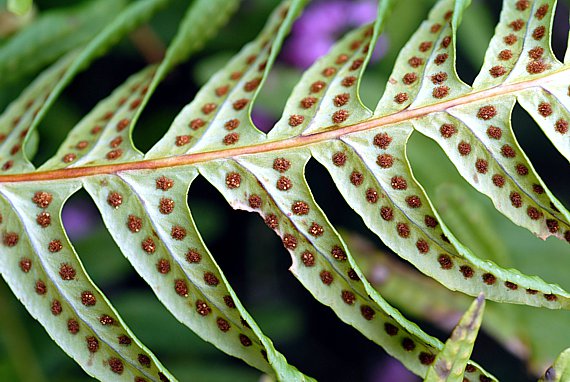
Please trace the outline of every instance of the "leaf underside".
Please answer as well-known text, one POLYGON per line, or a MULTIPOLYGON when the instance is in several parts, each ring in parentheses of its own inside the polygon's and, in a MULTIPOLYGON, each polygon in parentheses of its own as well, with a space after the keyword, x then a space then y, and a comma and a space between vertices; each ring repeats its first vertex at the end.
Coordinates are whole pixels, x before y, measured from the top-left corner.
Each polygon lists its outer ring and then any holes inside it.
POLYGON ((147 0, 130 6, 84 48, 68 53, 36 79, 0 117, 0 204, 3 247, 0 271, 12 290, 53 337, 89 374, 101 379, 174 379, 128 329, 114 309, 87 276, 61 224, 60 214, 66 199, 84 187, 95 202, 111 235, 125 256, 176 319, 225 352, 281 380, 311 380, 286 362, 240 303, 199 234, 186 201, 190 184, 200 175, 217 188, 232 207, 258 213, 281 238, 292 259, 291 271, 314 297, 418 375, 440 381, 442 369, 460 379, 465 370, 476 380, 495 380, 468 358, 481 318, 483 299, 478 298, 446 346, 409 321, 379 294, 364 277, 350 251, 315 200, 305 177, 305 165, 313 158, 327 169, 342 196, 373 233, 402 258, 450 289, 496 301, 555 309, 570 309, 570 294, 560 287, 479 258, 456 239, 413 174, 405 149, 412 132, 417 131, 436 141, 468 183, 491 199, 496 209, 512 221, 543 239, 552 236, 570 242, 570 214, 548 189, 517 142, 510 121, 516 102, 526 109, 560 153, 569 160, 570 68, 556 59, 549 45, 556 0, 504 1, 500 20, 485 56, 484 66, 472 86, 463 83, 456 72, 456 31, 469 0, 440 0, 400 53, 385 92, 373 112, 360 102, 358 86, 394 0, 380 0, 376 22, 347 33, 329 52, 305 72, 286 103, 283 115, 268 134, 259 131, 250 118, 253 105, 287 34, 305 1, 285 1, 270 17, 265 28, 200 90, 192 102, 182 109, 163 138, 145 155, 134 147, 131 136, 138 117, 161 80, 220 27, 236 7, 236 2, 198 0, 190 7, 164 60, 133 75, 73 128, 54 157, 35 170, 22 149, 47 110, 71 78, 119 38, 152 15, 166 0, 147 0), (471 330, 459 336, 468 320, 471 330))

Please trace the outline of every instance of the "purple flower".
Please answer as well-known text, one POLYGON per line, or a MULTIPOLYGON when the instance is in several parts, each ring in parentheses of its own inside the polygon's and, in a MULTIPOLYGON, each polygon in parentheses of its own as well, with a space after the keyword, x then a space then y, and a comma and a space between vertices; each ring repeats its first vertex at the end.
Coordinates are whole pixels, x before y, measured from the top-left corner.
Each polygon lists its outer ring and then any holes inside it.
MULTIPOLYGON (((291 34, 283 48, 282 57, 285 61, 296 67, 306 69, 320 57, 327 53, 332 46, 346 31, 371 22, 375 20, 377 13, 376 1, 370 0, 351 1, 347 0, 336 0, 334 1, 320 1, 309 6, 293 26, 291 34)), ((385 51, 386 43, 385 38, 379 38, 380 51, 385 51)), ((377 46, 373 57, 378 59, 381 55, 377 46)))
POLYGON ((70 200, 65 206, 62 212, 62 221, 68 235, 71 240, 79 239, 84 237, 91 233, 97 223, 96 212, 93 205, 82 200, 70 200))
POLYGON ((375 368, 371 374, 369 381, 373 382, 390 382, 394 381, 403 382, 417 382, 421 381, 419 378, 409 371, 398 361, 392 358, 386 358, 379 364, 375 368))

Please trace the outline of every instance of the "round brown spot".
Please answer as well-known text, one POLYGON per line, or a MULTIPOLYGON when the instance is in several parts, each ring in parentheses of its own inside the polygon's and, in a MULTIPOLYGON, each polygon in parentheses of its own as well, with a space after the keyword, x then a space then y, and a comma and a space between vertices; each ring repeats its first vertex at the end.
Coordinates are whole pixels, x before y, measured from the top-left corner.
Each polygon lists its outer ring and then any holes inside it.
POLYGON ((461 156, 466 156, 470 154, 471 150, 471 145, 468 143, 464 141, 461 141, 458 145, 457 147, 459 152, 461 156))
POLYGON ((335 96, 333 100, 334 105, 338 107, 344 106, 349 101, 350 97, 351 96, 347 93, 343 93, 335 96))
POLYGON ((494 185, 500 188, 504 187, 505 181, 504 177, 498 174, 494 174, 492 178, 492 181, 494 185))
POLYGON ((402 80, 404 84, 409 85, 415 82, 417 79, 418 78, 416 73, 410 72, 412 73, 407 73, 403 76, 402 80))
POLYGON ((333 123, 338 124, 344 122, 348 119, 349 115, 349 111, 344 109, 341 109, 333 113, 332 119, 333 123))
POLYGON ((567 133, 569 128, 569 124, 567 120, 560 118, 562 119, 557 120, 555 124, 555 131, 561 134, 565 134, 567 133))
POLYGON ((508 34, 510 35, 505 36, 503 40, 507 45, 514 45, 518 40, 517 36, 513 34, 508 34))
POLYGON ((250 338, 243 334, 240 334, 239 337, 240 341, 243 346, 248 347, 252 345, 252 342, 250 338))
POLYGON ((147 253, 150 254, 154 253, 156 249, 156 245, 154 241, 151 237, 148 237, 142 241, 141 244, 142 249, 147 253))
POLYGON ((407 351, 412 351, 414 350, 416 346, 414 342, 409 338, 404 338, 402 341, 402 347, 407 351))
POLYGON ((487 105, 480 108, 477 114, 477 118, 484 120, 489 120, 496 116, 497 115, 497 111, 495 107, 491 105, 487 105))
POLYGON ((378 193, 375 189, 371 188, 370 188, 366 190, 366 198, 369 203, 373 204, 377 202, 379 198, 379 194, 378 193))
POLYGON ((230 325, 227 320, 226 320, 222 318, 218 317, 216 321, 216 323, 219 329, 223 332, 225 332, 229 331, 230 327, 230 325))
POLYGON ((282 176, 277 180, 276 185, 277 189, 281 191, 286 191, 290 190, 293 186, 292 181, 288 178, 284 176, 282 176))
POLYGON ((108 363, 110 368, 113 373, 121 375, 123 373, 124 369, 124 365, 123 365, 122 361, 117 358, 112 357, 108 359, 108 363))
POLYGON ((351 183, 355 186, 359 186, 363 183, 364 179, 364 175, 357 171, 353 171, 350 176, 349 178, 351 183))
POLYGON ((120 136, 119 136, 115 138, 109 143, 109 146, 112 148, 117 148, 123 142, 123 138, 120 136))
POLYGON ((482 275, 482 279, 484 283, 488 285, 492 285, 496 282, 496 278, 493 274, 489 273, 486 273, 482 275))
POLYGON ((201 261, 201 257, 200 253, 196 250, 194 249, 190 249, 186 254, 186 260, 190 263, 198 263, 201 261))
POLYGON ((546 225, 549 231, 549 232, 554 234, 558 232, 559 230, 559 225, 557 220, 551 219, 547 219, 546 221, 546 225))
POLYGON ((439 86, 434 88, 432 94, 434 98, 441 99, 447 96, 449 93, 450 88, 447 86, 439 86))
POLYGON ((159 259, 159 260, 156 265, 157 271, 162 274, 166 274, 170 272, 171 268, 170 263, 167 259, 159 259))
POLYGON ((104 314, 99 317, 99 322, 103 325, 112 325, 116 322, 115 321, 111 316, 104 314))
POLYGON ((243 88, 246 92, 250 92, 254 90, 258 87, 261 82, 262 78, 258 77, 245 83, 243 88))
POLYGON ((390 336, 394 336, 398 334, 399 330, 399 328, 394 325, 390 323, 385 323, 384 326, 385 332, 390 336))
POLYGON ((257 195, 251 195, 248 199, 249 206, 254 209, 260 208, 262 204, 262 198, 257 195))
POLYGON ((518 285, 509 281, 505 281, 504 283, 505 287, 511 290, 516 290, 518 289, 518 285))
POLYGON ((339 246, 338 245, 334 245, 331 250, 331 254, 335 260, 340 261, 345 261, 347 260, 347 256, 345 251, 339 246))
POLYGON ((61 241, 56 239, 57 240, 52 240, 48 245, 48 251, 52 253, 55 253, 61 251, 63 248, 61 241))
POLYGON ((473 269, 469 266, 465 265, 461 265, 463 266, 460 266, 459 270, 462 274, 464 278, 472 278, 474 274, 474 273, 473 269))
POLYGON ((203 119, 199 118, 198 118, 190 121, 189 126, 191 129, 196 130, 197 130, 205 125, 205 121, 203 119))
POLYGON ((238 142, 239 141, 240 135, 237 133, 230 133, 226 135, 225 135, 223 139, 223 143, 226 145, 232 145, 238 142))
POLYGON ((423 59, 415 56, 412 56, 408 61, 408 63, 411 67, 416 68, 420 66, 424 63, 423 59))
POLYGON ((391 178, 391 185, 393 189, 398 190, 406 190, 407 188, 407 182, 403 177, 397 176, 395 176, 391 178))
POLYGON ((376 134, 373 140, 373 144, 379 148, 384 150, 388 149, 389 146, 393 139, 386 133, 378 133, 380 134, 376 134))
POLYGON ((327 271, 323 270, 324 271, 321 271, 319 276, 323 284, 328 285, 330 285, 333 281, 333 277, 331 273, 327 271))
POLYGON ((203 105, 202 109, 201 109, 203 113, 207 115, 214 111, 217 107, 218 106, 214 103, 208 103, 204 105, 203 105))
POLYGON ((438 258, 438 261, 442 269, 447 270, 451 269, 453 267, 453 263, 450 256, 446 254, 440 254, 438 258))
POLYGON ((96 303, 96 298, 94 294, 90 291, 83 291, 81 294, 81 301, 84 306, 94 306, 96 303))
POLYGON ((163 214, 169 214, 173 212, 175 205, 175 203, 172 199, 168 198, 161 198, 159 204, 159 211, 163 214))
POLYGON ((287 171, 291 166, 291 162, 288 160, 284 158, 276 158, 273 163, 273 169, 277 171, 282 173, 287 171))
POLYGON ((288 122, 290 126, 295 127, 302 124, 304 120, 304 116, 300 115, 294 114, 290 116, 288 122))
POLYGON ((341 294, 342 299, 345 303, 349 305, 353 305, 355 303, 356 299, 356 297, 353 293, 349 291, 343 290, 341 294))
POLYGON ((451 124, 445 123, 447 124, 442 124, 440 127, 440 133, 442 136, 443 137, 447 139, 454 135, 457 131, 455 126, 451 124))
POLYGON ((407 93, 399 93, 394 97, 394 101, 399 104, 401 104, 407 101, 408 99, 409 98, 407 93))
POLYGON ((435 85, 439 85, 446 81, 448 77, 447 73, 443 72, 438 72, 430 77, 433 84, 435 85))
POLYGON ((357 78, 353 76, 348 76, 344 78, 341 83, 343 87, 351 87, 356 82, 357 78))
POLYGON ((235 309, 236 307, 236 306, 231 296, 227 295, 223 297, 224 303, 230 308, 235 309))
POLYGON ((270 214, 264 220, 267 226, 272 229, 276 229, 278 226, 278 220, 276 216, 272 214, 270 214))
POLYGON ((123 130, 130 125, 130 120, 125 118, 123 119, 122 119, 117 123, 116 128, 119 132, 123 130))
POLYGON ((305 215, 309 213, 309 205, 306 203, 302 201, 297 201, 292 204, 292 205, 291 209, 294 215, 305 215))
POLYGON ((497 66, 493 66, 489 71, 489 72, 491 76, 496 78, 504 75, 505 73, 506 75, 506 70, 504 66, 498 65, 497 66))
POLYGON ((403 238, 408 238, 410 235, 410 231, 411 233, 409 226, 405 223, 397 223, 396 228, 397 231, 399 236, 403 238))
POLYGON ((421 43, 420 42, 419 48, 418 46, 419 51, 424 52, 428 51, 432 46, 432 42, 426 41, 421 43))
POLYGON ((477 172, 481 174, 486 174, 488 170, 488 162, 484 159, 479 158, 476 160, 475 167, 477 172))
POLYGON ((175 138, 175 142, 176 146, 180 147, 185 145, 189 143, 191 138, 191 137, 187 135, 180 135, 182 136, 178 136, 175 138))
POLYGON ((60 302, 57 300, 53 300, 50 308, 52 315, 57 316, 61 314, 63 310, 63 309, 60 302))
POLYGON ((317 93, 319 92, 326 87, 326 83, 322 81, 317 81, 310 85, 310 91, 313 93, 317 93))
POLYGON ((433 354, 425 352, 420 352, 419 357, 420 363, 424 365, 429 365, 433 364, 434 361, 436 356, 433 354))
POLYGON ((553 112, 552 108, 550 104, 545 102, 543 102, 538 105, 538 111, 541 116, 546 117, 550 116, 553 112))
POLYGON ((312 253, 308 251, 304 251, 301 255, 301 260, 304 265, 308 267, 314 266, 315 262, 315 257, 312 253))
POLYGON ((498 127, 494 126, 490 126, 487 130, 487 134, 490 138, 498 140, 499 139, 501 139, 502 135, 502 130, 498 127))
POLYGON ((527 167, 523 164, 520 164, 520 163, 515 166, 516 171, 519 175, 524 176, 528 175, 529 171, 527 167))
POLYGON ((212 286, 216 286, 219 284, 219 280, 216 276, 216 275, 211 272, 205 272, 203 277, 206 284, 212 286))
POLYGON ((64 263, 60 265, 59 276, 64 280, 72 280, 76 277, 76 272, 74 268, 70 265, 66 263, 64 263))
POLYGON ((544 72, 549 66, 546 64, 540 58, 539 60, 535 60, 528 63, 526 67, 528 73, 533 74, 538 74, 544 72))
POLYGON ((418 208, 422 206, 421 199, 416 195, 407 196, 405 200, 406 202, 410 208, 418 208))
POLYGON ((48 227, 51 223, 51 217, 50 213, 44 211, 37 215, 36 220, 37 224, 43 228, 44 228, 48 227))
POLYGON ((166 191, 172 188, 174 184, 174 180, 166 177, 162 176, 156 179, 156 189, 159 189, 163 191, 166 191))
POLYGON ((442 48, 446 48, 450 45, 451 41, 451 36, 447 36, 443 38, 441 45, 442 48))
POLYGON ((362 65, 364 61, 364 60, 360 58, 355 60, 354 60, 349 68, 349 70, 353 71, 359 69, 362 65))
POLYGON ((282 239, 282 242, 285 248, 290 250, 294 250, 297 246, 297 240, 293 235, 289 234, 285 234, 282 239))
POLYGON ((344 165, 346 161, 347 158, 345 153, 341 152, 336 152, 332 157, 332 161, 335 166, 340 167, 344 165))
POLYGON ((309 109, 310 108, 316 103, 317 99, 314 97, 304 97, 300 102, 301 107, 305 109, 309 109))
POLYGON ((122 196, 117 192, 112 192, 108 194, 107 200, 108 204, 112 207, 116 209, 122 204, 122 196))
POLYGON ((529 50, 528 55, 532 60, 536 60, 541 59, 544 53, 544 49, 542 47, 538 47, 538 46, 529 50))
POLYGON ((440 65, 444 63, 448 59, 449 55, 446 53, 441 53, 443 54, 438 54, 434 60, 434 62, 436 65, 440 65))
POLYGON ((237 119, 232 119, 225 122, 224 127, 228 130, 230 131, 235 129, 239 127, 240 123, 241 122, 237 119))
POLYGON ((498 55, 498 58, 503 61, 506 61, 511 59, 513 55, 511 50, 507 49, 503 49, 505 50, 500 51, 498 55))
POLYGON ((543 187, 542 186, 537 184, 533 184, 533 192, 534 192, 540 195, 544 193, 545 192, 543 187))
POLYGON ((416 246, 418 250, 421 254, 425 254, 428 253, 430 248, 428 242, 422 239, 420 239, 416 242, 416 246))
POLYGON ((512 205, 516 208, 520 208, 522 205, 523 204, 521 195, 519 193, 515 192, 511 192, 509 197, 512 205))
POLYGON ((50 193, 43 191, 38 191, 40 192, 36 192, 32 198, 32 201, 40 208, 44 208, 44 209, 48 207, 52 201, 53 197, 50 193))
POLYGON ((79 325, 79 323, 74 319, 69 319, 67 322, 67 328, 69 333, 74 334, 74 335, 78 333, 80 328, 79 325))
POLYGON ((315 222, 313 222, 309 228, 308 231, 309 234, 316 237, 322 236, 324 232, 324 228, 320 225, 315 222))
POLYGON ((380 210, 380 214, 383 220, 387 221, 391 221, 393 218, 393 209, 387 206, 383 206, 380 210))
POLYGON ((22 271, 22 272, 27 273, 31 270, 32 264, 32 263, 31 259, 27 258, 22 258, 19 263, 19 266, 22 271))
POLYGON ((224 85, 216 88, 215 91, 216 96, 221 97, 225 95, 228 91, 229 90, 229 86, 228 85, 224 85))
POLYGON ((337 58, 335 62, 337 63, 335 64, 342 64, 348 61, 348 55, 344 54, 340 54, 337 58))
POLYGON ((354 281, 360 281, 360 278, 354 269, 352 269, 352 268, 348 270, 347 274, 350 279, 354 281))
POLYGON ((133 215, 129 215, 127 221, 127 225, 130 231, 134 233, 135 233, 139 232, 142 228, 142 219, 138 217, 133 215))
POLYGON ((225 182, 227 188, 231 189, 235 189, 240 187, 241 183, 241 175, 235 172, 231 172, 226 175, 225 182))
POLYGON ((540 40, 545 36, 546 30, 544 26, 539 26, 533 30, 532 36, 535 40, 539 41, 540 40))
POLYGON ((557 296, 553 294, 544 294, 545 299, 550 302, 552 302, 557 300, 557 296))
POLYGON ((333 67, 326 67, 322 72, 322 73, 325 77, 329 77, 335 74, 336 73, 336 69, 333 67))
POLYGON ((371 307, 366 305, 362 305, 360 308, 361 314, 365 319, 369 321, 373 319, 374 319, 375 313, 375 312, 371 307))
POLYGON ((529 9, 530 4, 529 0, 520 0, 518 1, 517 1, 515 5, 516 5, 517 10, 521 11, 525 11, 528 7, 529 9))
POLYGON ((177 294, 182 297, 188 297, 188 288, 187 284, 184 280, 178 279, 174 281, 174 289, 177 294))
POLYGON ((62 159, 63 162, 65 163, 69 163, 75 160, 76 159, 76 155, 72 153, 67 153, 62 159))
POLYGON ((516 155, 516 153, 514 149, 509 145, 503 145, 501 148, 501 154, 506 158, 514 158, 516 155))
POLYGON ((147 355, 143 354, 139 354, 138 356, 138 360, 141 365, 146 367, 150 367, 151 361, 149 357, 147 355))
POLYGON ((113 150, 109 151, 106 155, 106 158, 109 160, 113 160, 117 159, 122 156, 123 152, 121 149, 115 149, 117 150, 113 150))

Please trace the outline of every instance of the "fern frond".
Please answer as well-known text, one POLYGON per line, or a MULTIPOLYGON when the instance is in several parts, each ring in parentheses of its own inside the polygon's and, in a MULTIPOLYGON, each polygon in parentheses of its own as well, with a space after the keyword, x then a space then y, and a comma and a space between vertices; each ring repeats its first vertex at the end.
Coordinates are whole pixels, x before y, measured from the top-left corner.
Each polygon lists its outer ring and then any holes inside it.
MULTIPOLYGON (((270 228, 276 231, 292 258, 291 271, 316 299, 333 309, 339 317, 378 344, 422 378, 435 371, 434 360, 446 360, 455 341, 445 345, 424 332, 387 303, 365 278, 349 249, 316 202, 305 177, 305 165, 313 157, 327 169, 341 194, 368 227, 401 257, 448 288, 478 297, 482 291, 490 300, 555 309, 570 309, 570 294, 558 286, 478 258, 451 233, 414 176, 405 149, 414 129, 437 141, 469 184, 492 199, 498 211, 543 239, 551 235, 570 241, 570 214, 545 186, 517 143, 510 125, 511 111, 517 99, 530 112, 563 155, 568 153, 568 64, 559 63, 550 50, 550 32, 555 1, 504 1, 504 9, 480 75, 472 87, 460 80, 455 67, 456 31, 469 0, 440 0, 400 54, 386 90, 374 112, 361 103, 358 86, 394 0, 380 0, 376 22, 349 33, 305 73, 287 101, 282 117, 269 134, 262 133, 251 120, 251 110, 285 37, 304 4, 302 0, 287 1, 275 11, 257 39, 247 45, 199 91, 194 100, 181 111, 164 137, 144 156, 132 143, 131 131, 154 89, 169 70, 194 50, 222 24, 233 9, 235 2, 199 0, 192 6, 163 62, 137 73, 100 104, 72 130, 55 156, 35 171, 21 149, 43 115, 75 73, 165 1, 149 0, 134 4, 87 47, 64 58, 39 78, 0 118, 5 140, 0 147, 2 213, 10 218, 3 232, 8 261, 2 261, 2 275, 23 301, 31 295, 17 291, 19 284, 30 287, 29 272, 17 271, 25 250, 33 250, 33 275, 45 284, 40 290, 59 288, 62 297, 107 345, 100 353, 107 357, 121 357, 121 374, 107 361, 90 368, 76 342, 64 343, 65 329, 48 314, 42 297, 25 304, 62 346, 73 355, 88 372, 105 379, 112 372, 126 377, 139 372, 154 380, 163 369, 150 352, 144 362, 111 341, 117 329, 98 325, 96 315, 111 313, 121 331, 127 331, 117 314, 88 280, 58 218, 63 202, 82 186, 97 204, 106 226, 128 260, 177 319, 222 350, 282 380, 306 380, 310 379, 288 364, 242 306, 202 240, 185 201, 192 181, 200 174, 220 191, 233 208, 259 213, 270 228), (73 280, 64 278, 70 270, 49 254, 51 240, 58 240, 68 257, 66 264, 73 269, 73 280), (93 308, 81 299, 78 290, 89 291, 98 304, 93 308), (148 359, 155 370, 140 370, 148 359)), ((466 368, 482 381, 494 378, 462 355, 455 374, 466 368)), ((467 316, 479 325, 482 302, 480 298, 467 316)))

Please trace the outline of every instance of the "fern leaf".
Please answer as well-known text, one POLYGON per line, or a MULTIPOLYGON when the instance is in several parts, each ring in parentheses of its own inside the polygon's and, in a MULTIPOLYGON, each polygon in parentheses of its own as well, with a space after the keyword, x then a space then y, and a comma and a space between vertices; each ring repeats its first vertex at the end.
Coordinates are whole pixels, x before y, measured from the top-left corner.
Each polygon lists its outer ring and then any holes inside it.
POLYGON ((83 49, 69 53, 49 68, 28 87, 19 98, 12 102, 0 118, 0 160, 2 172, 13 173, 25 171, 33 171, 33 167, 25 156, 25 151, 20 148, 25 147, 26 141, 55 100, 75 75, 83 69, 92 61, 103 54, 122 36, 129 32, 152 16, 158 9, 166 4, 168 0, 146 0, 135 3, 127 8, 117 17, 83 49))
POLYGON ((552 366, 547 369, 544 374, 539 380, 541 382, 562 382, 568 380, 570 377, 569 365, 570 357, 570 349, 567 349, 561 353, 552 366))
POLYGON ((2 238, 4 247, 0 271, 9 286, 30 312, 46 329, 55 342, 80 364, 89 375, 104 380, 120 380, 131 381, 140 376, 155 381, 172 377, 158 361, 130 331, 97 287, 90 280, 65 233, 61 221, 61 212, 64 201, 80 187, 80 183, 75 181, 57 183, 53 182, 9 185, 5 184, 0 188, 2 218, 6 220, 2 238))
POLYGON ((69 51, 88 41, 125 8, 127 1, 104 0, 93 3, 87 3, 67 9, 50 11, 40 14, 34 22, 5 43, 0 49, 0 84, 4 85, 20 79, 24 76, 32 74, 46 65, 51 63, 69 51), (26 49, 20 48, 26 45, 26 49))
POLYGON ((19 15, 22 15, 26 13, 31 9, 33 2, 32 0, 8 0, 8 8, 10 11, 15 13, 19 15))
POLYGON ((463 316, 459 322, 434 363, 430 368, 424 381, 429 382, 445 381, 454 382, 459 382, 464 381, 464 373, 473 371, 467 366, 467 362, 472 352, 475 340, 481 324, 485 303, 483 295, 480 295, 472 304, 463 316))
MULTIPOLYGON (((469 183, 492 199, 498 211, 543 238, 552 235, 569 240, 569 214, 545 186, 518 145, 510 127, 510 113, 517 98, 532 113, 562 154, 568 146, 567 133, 546 131, 567 116, 567 66, 556 61, 549 48, 549 33, 555 2, 507 1, 481 73, 473 87, 462 82, 455 70, 455 33, 469 0, 440 0, 400 55, 385 92, 373 113, 360 102, 358 85, 393 1, 380 0, 376 22, 348 34, 304 74, 287 102, 282 118, 267 136, 251 122, 252 106, 267 76, 288 30, 305 3, 301 0, 287 1, 273 13, 261 34, 218 72, 177 116, 167 133, 145 156, 131 142, 131 131, 152 92, 168 71, 202 43, 194 31, 213 33, 226 16, 207 1, 198 1, 186 17, 163 63, 134 75, 76 125, 54 158, 35 171, 19 149, 11 154, 12 145, 23 144, 57 94, 79 68, 95 56, 96 47, 106 46, 112 36, 126 30, 114 25, 82 51, 56 64, 69 67, 60 81, 54 68, 32 86, 29 95, 37 94, 49 84, 47 101, 36 114, 25 107, 27 98, 21 96, 0 120, 8 144, 0 145, 2 161, 14 161, 1 178, 0 192, 5 196, 5 213, 23 220, 19 230, 32 244, 45 238, 23 206, 30 203, 30 195, 15 193, 16 186, 35 191, 39 182, 58 196, 58 209, 74 190, 84 186, 96 203, 109 231, 133 267, 149 284, 159 299, 181 322, 224 351, 282 380, 309 380, 278 353, 240 303, 201 238, 185 201, 192 181, 200 174, 216 187, 232 207, 259 213, 270 228, 277 232, 293 260, 291 271, 319 301, 331 307, 338 316, 395 356, 416 374, 426 377, 435 359, 446 361, 457 347, 454 339, 445 346, 413 324, 383 299, 364 277, 349 250, 314 199, 304 174, 306 163, 313 157, 328 170, 341 194, 374 233, 403 258, 447 287, 471 295, 485 294, 491 300, 557 309, 570 309, 570 295, 560 287, 477 258, 451 234, 415 178, 405 152, 408 139, 415 129, 437 141, 469 183), (496 58, 500 43, 513 45, 510 65, 486 68, 496 58), (546 98, 551 105, 552 115, 535 117, 530 92, 546 98), (500 37, 514 14, 528 29, 505 40, 500 37), (500 141, 485 134, 490 122, 501 132, 500 141), (530 53, 537 43, 542 50, 540 57, 530 53), (23 205, 8 206, 18 200, 23 205)), ((464 320, 473 319, 478 329, 483 302, 481 297, 464 320)), ((481 380, 494 379, 470 360, 467 369, 481 380)), ((230 12, 235 3, 218 2, 218 6, 230 12)), ((465 369, 468 357, 461 355, 457 370, 465 369)), ((5 277, 14 277, 14 266, 5 277)))

